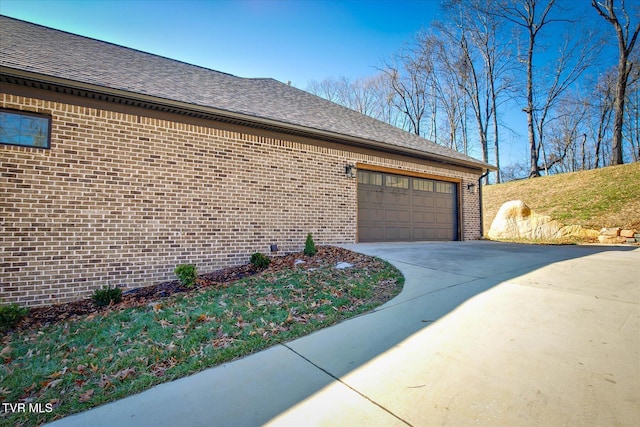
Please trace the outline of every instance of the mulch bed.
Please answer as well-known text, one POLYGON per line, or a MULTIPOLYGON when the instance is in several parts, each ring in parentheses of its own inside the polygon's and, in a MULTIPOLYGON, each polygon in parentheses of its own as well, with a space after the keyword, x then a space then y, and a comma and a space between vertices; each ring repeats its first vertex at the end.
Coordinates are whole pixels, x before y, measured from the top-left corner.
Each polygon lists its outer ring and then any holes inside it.
MULTIPOLYGON (((175 294, 195 292, 208 287, 225 287, 229 284, 243 278, 259 274, 266 274, 278 272, 282 270, 300 268, 307 269, 330 265, 335 265, 340 262, 347 262, 358 268, 380 268, 380 260, 341 248, 328 246, 319 246, 318 251, 314 256, 310 257, 300 253, 295 253, 271 258, 271 263, 266 269, 260 270, 249 264, 231 267, 205 274, 199 275, 196 286, 189 288, 182 286, 177 280, 164 282, 154 285, 123 291, 122 301, 118 304, 105 307, 97 307, 90 298, 64 303, 47 306, 30 308, 30 313, 13 329, 19 331, 40 328, 57 322, 74 319, 80 316, 111 310, 147 305, 160 299, 169 297, 175 294), (296 264, 296 260, 305 262, 296 264)), ((394 294, 395 284, 386 287, 382 284, 374 290, 374 299, 381 301, 386 301, 394 294)))

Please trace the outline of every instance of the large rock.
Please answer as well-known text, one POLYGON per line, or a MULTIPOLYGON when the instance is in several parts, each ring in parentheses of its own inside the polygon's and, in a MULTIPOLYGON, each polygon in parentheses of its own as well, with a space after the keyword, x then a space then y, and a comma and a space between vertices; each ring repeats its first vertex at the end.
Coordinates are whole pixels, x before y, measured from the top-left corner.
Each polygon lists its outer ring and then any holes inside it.
POLYGON ((618 226, 613 228, 603 228, 601 229, 599 234, 603 236, 611 236, 615 237, 620 235, 621 230, 618 226))
POLYGON ((519 200, 515 200, 504 203, 499 210, 492 224, 488 233, 489 238, 494 239, 530 239, 549 240, 567 237, 595 238, 599 235, 598 231, 585 229, 580 226, 566 226, 546 215, 540 215, 534 212, 523 202, 519 200))
POLYGON ((619 234, 621 237, 630 238, 634 238, 636 233, 636 231, 634 230, 624 229, 622 230, 621 230, 619 234))
POLYGON ((578 237, 588 239, 593 239, 597 238, 599 234, 597 230, 590 229, 584 228, 579 225, 571 225, 569 226, 565 226, 560 229, 555 237, 578 237))
POLYGON ((491 239, 515 239, 519 238, 532 239, 547 239, 552 237, 562 228, 561 224, 547 216, 542 216, 531 212, 530 208, 522 201, 518 200, 503 203, 491 225, 488 235, 491 239))
POLYGON ((600 234, 598 238, 599 243, 610 244, 618 244, 627 243, 627 239, 624 237, 618 236, 604 235, 600 234))

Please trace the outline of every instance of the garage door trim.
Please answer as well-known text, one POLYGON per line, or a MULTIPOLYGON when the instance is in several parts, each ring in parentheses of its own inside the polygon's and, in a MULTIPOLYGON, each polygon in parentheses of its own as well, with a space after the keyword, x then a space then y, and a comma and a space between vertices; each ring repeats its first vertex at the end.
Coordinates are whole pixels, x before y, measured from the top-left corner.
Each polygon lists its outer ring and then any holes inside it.
POLYGON ((450 182, 460 184, 462 181, 462 179, 458 178, 413 171, 393 168, 373 165, 357 163, 356 165, 356 169, 399 175, 421 178, 436 180, 441 181, 450 182))

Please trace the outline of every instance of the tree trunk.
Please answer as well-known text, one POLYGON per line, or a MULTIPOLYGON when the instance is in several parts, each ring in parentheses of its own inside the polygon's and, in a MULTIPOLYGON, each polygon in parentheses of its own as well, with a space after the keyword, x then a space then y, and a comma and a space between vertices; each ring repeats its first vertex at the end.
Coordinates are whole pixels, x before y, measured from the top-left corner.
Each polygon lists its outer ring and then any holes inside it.
POLYGON ((631 32, 629 31, 630 21, 623 0, 618 7, 614 7, 614 0, 607 0, 603 3, 592 0, 592 5, 603 18, 613 25, 617 36, 619 54, 618 59, 618 73, 615 92, 614 107, 614 119, 611 164, 614 165, 623 164, 623 140, 622 136, 624 116, 624 108, 627 84, 629 75, 632 67, 632 63, 628 63, 629 56, 632 52, 640 30, 640 23, 636 24, 635 29, 631 32), (622 22, 618 19, 619 14, 624 17, 622 22))
POLYGON ((614 121, 613 130, 612 153, 611 165, 619 165, 624 163, 623 156, 623 140, 622 135, 624 115, 625 96, 629 70, 627 66, 627 56, 621 54, 619 59, 618 70, 618 79, 616 85, 616 92, 614 102, 614 121))
POLYGON ((533 64, 534 36, 530 35, 527 57, 527 105, 524 110, 527 115, 528 134, 530 158, 530 168, 529 177, 539 177, 540 175, 538 163, 538 150, 536 146, 536 140, 533 113, 533 64))
POLYGON ((495 160, 496 172, 496 183, 500 183, 501 181, 500 165, 499 152, 499 129, 497 115, 496 97, 495 92, 493 88, 493 81, 491 82, 492 88, 492 101, 493 117, 494 139, 495 160))
POLYGON ((587 135, 583 133, 583 139, 581 149, 581 170, 587 170, 586 163, 586 143, 587 135))

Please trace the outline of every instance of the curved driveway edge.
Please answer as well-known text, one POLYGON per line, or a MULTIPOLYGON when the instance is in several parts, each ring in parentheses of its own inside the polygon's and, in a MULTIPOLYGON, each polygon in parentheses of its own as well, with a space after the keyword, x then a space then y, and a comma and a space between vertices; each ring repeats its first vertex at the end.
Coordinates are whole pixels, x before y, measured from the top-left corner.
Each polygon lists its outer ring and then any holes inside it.
POLYGON ((141 393, 50 424, 56 426, 167 426, 171 425, 210 426, 331 426, 534 425, 640 425, 640 248, 585 246, 533 246, 477 241, 473 242, 363 244, 344 247, 389 260, 405 274, 405 287, 400 295, 374 311, 293 341, 141 393))

